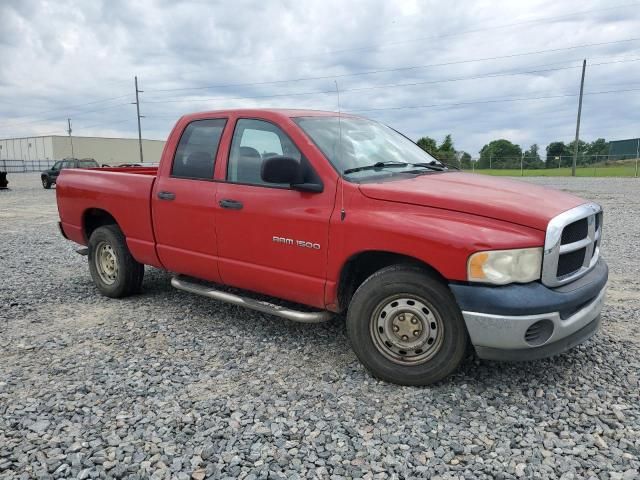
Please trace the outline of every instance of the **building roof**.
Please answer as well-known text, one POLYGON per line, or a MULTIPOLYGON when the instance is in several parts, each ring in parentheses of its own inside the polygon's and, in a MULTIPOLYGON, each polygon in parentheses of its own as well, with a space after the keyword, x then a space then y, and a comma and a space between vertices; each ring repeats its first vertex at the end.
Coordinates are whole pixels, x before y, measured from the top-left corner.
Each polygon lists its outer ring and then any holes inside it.
MULTIPOLYGON (((44 138, 69 138, 69 135, 35 135, 31 136, 16 137, 6 138, 0 138, 0 141, 23 140, 29 139, 44 138)), ((72 138, 99 139, 131 140, 138 141, 137 137, 114 137, 92 136, 87 136, 73 135, 72 138)), ((143 138, 142 141, 160 141, 164 142, 166 140, 151 139, 147 139, 143 138)))

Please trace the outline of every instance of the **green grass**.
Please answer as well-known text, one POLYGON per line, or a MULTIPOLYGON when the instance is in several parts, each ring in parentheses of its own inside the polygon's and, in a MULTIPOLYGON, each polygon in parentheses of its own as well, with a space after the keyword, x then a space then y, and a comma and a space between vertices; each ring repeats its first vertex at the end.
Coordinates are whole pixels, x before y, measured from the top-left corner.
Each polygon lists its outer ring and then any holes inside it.
MULTIPOLYGON (((635 165, 618 165, 614 166, 577 167, 576 172, 576 176, 585 177, 634 177, 635 173, 635 165)), ((553 169, 545 169, 525 170, 522 172, 518 169, 476 169, 475 173, 487 174, 497 176, 571 176, 571 168, 555 168, 553 169)))

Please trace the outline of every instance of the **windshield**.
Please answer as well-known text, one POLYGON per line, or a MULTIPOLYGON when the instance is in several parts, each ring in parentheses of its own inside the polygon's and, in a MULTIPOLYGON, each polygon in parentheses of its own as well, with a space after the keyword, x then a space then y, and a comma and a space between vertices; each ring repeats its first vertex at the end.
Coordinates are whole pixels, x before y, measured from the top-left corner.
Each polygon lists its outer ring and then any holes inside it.
POLYGON ((441 163, 410 140, 389 127, 368 119, 349 117, 340 117, 340 123, 337 117, 299 117, 293 119, 315 143, 338 171, 352 181, 366 178, 396 175, 400 173, 431 173, 432 170, 416 169, 416 165, 425 164, 443 167, 441 163))

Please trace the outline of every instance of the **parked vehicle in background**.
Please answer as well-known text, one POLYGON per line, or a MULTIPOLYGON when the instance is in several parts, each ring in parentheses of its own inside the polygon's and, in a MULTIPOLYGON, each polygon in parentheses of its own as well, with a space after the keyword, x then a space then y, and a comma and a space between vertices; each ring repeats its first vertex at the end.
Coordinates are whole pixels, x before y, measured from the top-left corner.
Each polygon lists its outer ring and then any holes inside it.
POLYGON ((558 354, 590 338, 597 331, 609 270, 600 255, 602 211, 599 205, 560 191, 492 177, 452 171, 395 130, 364 118, 327 112, 296 110, 228 110, 182 116, 171 132, 158 168, 108 168, 96 170, 66 170, 59 178, 57 196, 61 232, 67 238, 87 247, 89 271, 100 292, 108 297, 124 297, 140 290, 146 264, 178 274, 170 282, 178 289, 310 324, 329 319, 332 312, 346 312, 347 332, 356 355, 370 372, 381 379, 407 385, 426 385, 442 379, 459 367, 470 341, 481 358, 497 360, 530 360, 558 354), (300 304, 296 307, 266 303, 249 294, 237 294, 215 286, 220 284, 300 304))
POLYGON ((63 169, 76 168, 99 168, 99 164, 93 159, 89 158, 77 159, 69 157, 59 161, 56 161, 50 169, 46 170, 41 173, 41 181, 44 189, 49 189, 54 184, 55 184, 60 173, 63 169))

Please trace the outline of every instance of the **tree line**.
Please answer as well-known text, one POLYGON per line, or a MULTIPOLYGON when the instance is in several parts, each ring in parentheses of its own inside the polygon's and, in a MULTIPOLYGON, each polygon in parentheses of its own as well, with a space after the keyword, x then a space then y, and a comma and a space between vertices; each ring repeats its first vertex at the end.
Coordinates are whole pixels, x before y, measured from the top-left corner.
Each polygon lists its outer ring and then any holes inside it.
MULTIPOLYGON (((485 144, 480 150, 480 155, 475 164, 475 168, 483 169, 494 168, 520 168, 521 162, 525 169, 568 167, 572 165, 572 160, 575 142, 565 143, 561 141, 551 142, 546 148, 546 155, 542 158, 537 144, 533 144, 524 152, 521 146, 505 139, 498 139, 485 144)), ((416 144, 437 159, 445 163, 465 169, 472 168, 472 157, 468 152, 456 150, 451 134, 447 134, 440 144, 433 138, 426 136, 419 138, 416 144)), ((606 155, 608 151, 608 143, 603 137, 591 142, 579 141, 577 164, 584 165, 596 162, 599 155, 606 155)))

